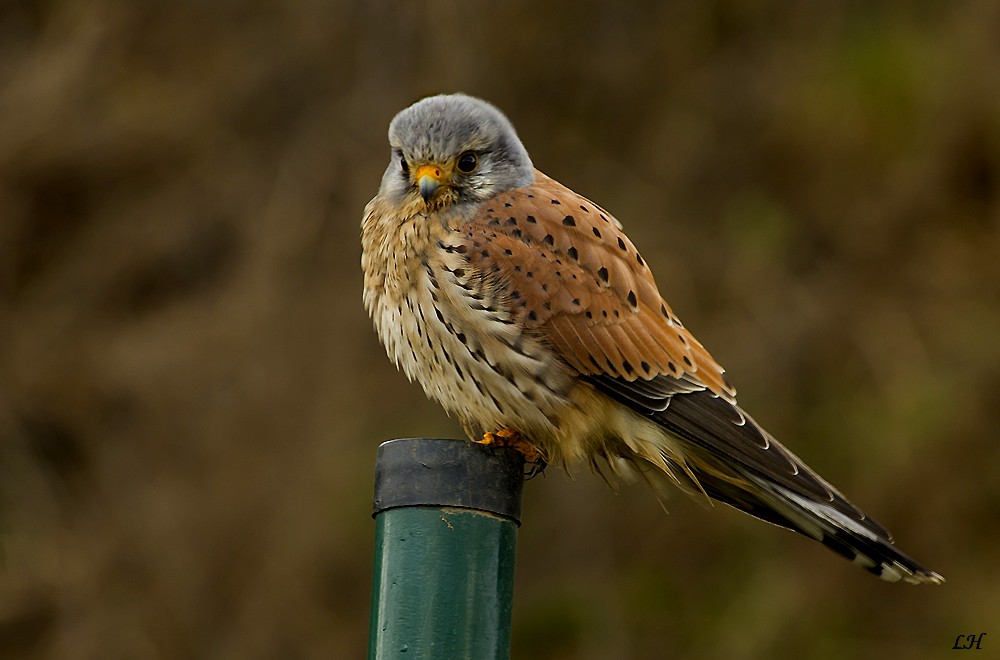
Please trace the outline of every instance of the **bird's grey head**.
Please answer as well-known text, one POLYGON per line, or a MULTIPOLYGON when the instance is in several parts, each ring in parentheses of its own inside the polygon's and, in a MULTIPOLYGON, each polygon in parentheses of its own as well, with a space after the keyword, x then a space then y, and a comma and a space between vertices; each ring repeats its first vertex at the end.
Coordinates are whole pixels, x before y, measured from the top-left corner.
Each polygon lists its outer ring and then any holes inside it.
POLYGON ((390 163, 383 177, 380 194, 392 202, 400 204, 423 202, 427 207, 442 207, 453 203, 480 202, 500 192, 532 184, 535 179, 533 165, 509 120, 494 106, 484 101, 462 94, 452 94, 425 98, 397 114, 389 126, 388 136, 392 152, 390 163))

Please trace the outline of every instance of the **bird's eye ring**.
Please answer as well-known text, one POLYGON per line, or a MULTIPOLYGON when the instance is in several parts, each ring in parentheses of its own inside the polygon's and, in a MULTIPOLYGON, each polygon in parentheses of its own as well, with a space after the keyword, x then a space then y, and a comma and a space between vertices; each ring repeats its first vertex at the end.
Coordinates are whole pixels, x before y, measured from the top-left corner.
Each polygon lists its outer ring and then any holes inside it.
POLYGON ((409 170, 408 165, 408 164, 405 157, 401 157, 400 160, 400 165, 401 169, 404 174, 407 174, 409 170))
POLYGON ((471 151, 465 152, 459 157, 457 165, 458 170, 464 173, 470 173, 476 169, 478 162, 476 154, 471 151))

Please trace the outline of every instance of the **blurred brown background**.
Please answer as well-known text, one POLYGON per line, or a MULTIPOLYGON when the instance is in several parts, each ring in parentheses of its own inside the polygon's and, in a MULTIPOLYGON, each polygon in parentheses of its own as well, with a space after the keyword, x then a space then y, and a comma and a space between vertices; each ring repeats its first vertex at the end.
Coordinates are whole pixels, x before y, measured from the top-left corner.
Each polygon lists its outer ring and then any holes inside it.
POLYGON ((957 635, 986 632, 980 658, 1000 649, 1000 133, 1000 6, 995 1, 784 3, 771 0, 653 2, 254 2, 7 1, 0 4, 0 659, 360 658, 366 648, 371 551, 370 488, 375 449, 385 439, 418 435, 461 437, 461 430, 388 362, 362 308, 358 233, 363 206, 375 193, 389 154, 384 132, 394 113, 427 94, 460 90, 489 99, 509 114, 539 168, 615 212, 651 265, 665 296, 739 386, 741 403, 778 437, 895 533, 899 546, 949 578, 940 588, 884 584, 816 544, 719 506, 710 512, 679 496, 665 516, 644 485, 613 491, 583 468, 572 480, 554 470, 529 483, 519 549, 513 638, 515 659, 790 658, 949 658, 957 635))

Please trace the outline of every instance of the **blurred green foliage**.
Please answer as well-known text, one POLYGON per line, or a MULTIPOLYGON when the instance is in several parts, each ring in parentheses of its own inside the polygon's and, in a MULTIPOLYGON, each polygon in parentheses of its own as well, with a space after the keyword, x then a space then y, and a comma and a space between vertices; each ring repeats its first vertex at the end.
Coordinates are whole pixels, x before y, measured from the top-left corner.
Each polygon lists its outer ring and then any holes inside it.
POLYGON ((616 213, 649 262, 665 297, 740 387, 740 401, 763 425, 893 531, 901 547, 949 579, 941 588, 883 584, 810 542, 719 506, 709 511, 682 497, 667 501, 668 517, 642 484, 611 490, 582 467, 572 480, 554 471, 528 484, 519 551, 513 639, 515 658, 932 658, 948 656, 957 634, 1000 633, 1000 457, 1000 10, 994 1, 781 3, 772 0, 513 2, 138 2, 17 0, 0 5, 0 658, 357 658, 365 653, 371 544, 371 471, 378 442, 398 436, 458 436, 461 432, 387 361, 362 308, 358 234, 363 207, 376 191, 388 154, 384 133, 393 114, 426 94, 460 90, 489 99, 509 114, 539 168, 616 213))

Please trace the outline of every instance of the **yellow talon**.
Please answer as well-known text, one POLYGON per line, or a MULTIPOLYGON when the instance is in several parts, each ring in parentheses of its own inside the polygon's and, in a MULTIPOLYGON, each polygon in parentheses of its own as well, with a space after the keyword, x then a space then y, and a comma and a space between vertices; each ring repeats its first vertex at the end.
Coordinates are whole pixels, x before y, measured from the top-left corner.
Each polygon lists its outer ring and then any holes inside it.
POLYGON ((523 439, 522 435, 516 430, 508 426, 496 432, 488 432, 483 435, 483 439, 475 442, 482 444, 501 447, 509 447, 519 452, 525 457, 525 461, 529 463, 535 463, 543 459, 542 454, 532 445, 523 439))

